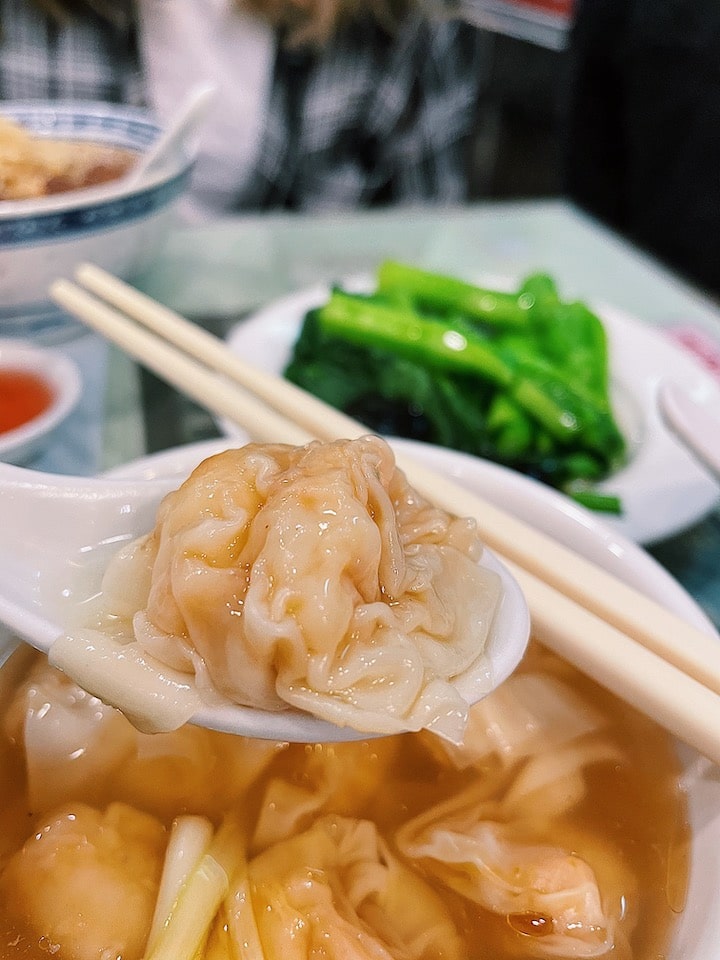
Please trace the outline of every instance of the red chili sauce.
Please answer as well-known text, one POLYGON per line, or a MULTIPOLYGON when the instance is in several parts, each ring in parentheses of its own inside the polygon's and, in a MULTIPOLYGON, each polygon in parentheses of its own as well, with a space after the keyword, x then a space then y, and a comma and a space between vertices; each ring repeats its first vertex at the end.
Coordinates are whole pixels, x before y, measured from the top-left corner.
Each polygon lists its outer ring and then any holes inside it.
POLYGON ((36 374, 22 369, 0 369, 0 434, 18 428, 43 413, 52 404, 53 392, 45 380, 36 374))

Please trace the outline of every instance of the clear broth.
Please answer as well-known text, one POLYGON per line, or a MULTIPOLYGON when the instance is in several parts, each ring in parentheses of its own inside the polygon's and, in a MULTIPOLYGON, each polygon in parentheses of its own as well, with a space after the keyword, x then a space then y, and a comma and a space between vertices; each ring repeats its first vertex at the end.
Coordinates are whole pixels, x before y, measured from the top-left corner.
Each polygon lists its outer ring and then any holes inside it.
MULTIPOLYGON (((520 670, 539 669, 570 684, 607 722, 606 735, 623 755, 623 763, 599 763, 586 770, 587 794, 573 810, 554 823, 550 840, 574 849, 581 856, 596 843, 610 844, 634 879, 630 889, 623 891, 628 915, 638 918, 630 937, 632 960, 652 960, 665 955, 675 919, 682 908, 688 872, 690 839, 685 798, 678 785, 680 769, 673 741, 664 731, 544 649, 533 646, 520 670)), ((399 826, 431 805, 455 794, 483 774, 481 770, 457 771, 428 747, 427 735, 405 735, 388 774, 383 772, 378 789, 339 791, 331 812, 374 820, 382 835, 391 839, 399 826)), ((492 915, 435 881, 418 868, 444 899, 463 937, 468 960, 509 960, 536 956, 528 944, 541 931, 542 918, 492 915)), ((280 750, 241 800, 250 830, 262 812, 265 787, 272 778, 281 778, 298 787, 308 784, 307 762, 310 754, 330 763, 343 755, 353 776, 374 780, 378 751, 392 746, 391 739, 331 746, 292 745, 280 750)), ((146 768, 154 786, 141 803, 108 779, 98 783, 96 777, 76 794, 100 807, 114 799, 135 802, 169 826, 175 816, 186 812, 204 814, 217 823, 226 802, 220 773, 216 773, 204 794, 190 791, 183 800, 168 800, 166 785, 177 775, 169 759, 146 768)), ((25 841, 41 811, 30 809, 22 750, 5 735, 0 740, 0 875, 10 855, 25 841)), ((48 944, 42 942, 0 903, 0 960, 47 960, 48 944)), ((237 742, 225 735, 203 731, 217 767, 223 769, 237 742)), ((0 675, 0 703, 6 704, 24 666, 12 657, 0 675)), ((70 955, 60 949, 56 956, 62 960, 70 955)), ((0 731, 8 725, 0 717, 0 731)))

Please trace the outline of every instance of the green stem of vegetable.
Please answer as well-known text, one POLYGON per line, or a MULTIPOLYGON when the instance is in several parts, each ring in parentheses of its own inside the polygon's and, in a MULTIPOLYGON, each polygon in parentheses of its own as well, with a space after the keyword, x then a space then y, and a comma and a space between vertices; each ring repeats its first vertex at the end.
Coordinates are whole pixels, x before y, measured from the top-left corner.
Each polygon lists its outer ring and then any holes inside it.
POLYGON ((598 491, 588 490, 568 490, 567 492, 570 497, 583 506, 597 512, 603 512, 609 514, 618 515, 622 515, 622 506, 620 498, 615 495, 602 493, 598 491))
POLYGON ((364 346, 385 349, 396 354, 441 370, 471 374, 496 385, 513 397, 517 404, 547 429, 550 434, 563 443, 569 443, 582 435, 591 448, 603 451, 617 439, 617 430, 608 414, 577 394, 550 365, 537 361, 533 363, 526 357, 514 357, 511 351, 503 352, 472 329, 469 324, 453 324, 420 316, 407 307, 397 308, 335 290, 325 305, 317 311, 318 321, 326 332, 364 346))
POLYGON ((422 317, 408 308, 379 303, 339 291, 334 291, 327 303, 317 311, 318 320, 325 332, 358 344, 388 350, 412 360, 422 359, 436 367, 478 375, 502 387, 509 387, 515 377, 512 367, 501 358, 491 344, 477 337, 469 339, 468 333, 442 321, 422 317))
POLYGON ((587 393, 591 394, 600 405, 608 406, 608 352, 606 331, 600 319, 583 302, 577 301, 565 303, 560 300, 554 281, 547 274, 535 273, 526 277, 520 288, 521 293, 532 300, 529 312, 531 330, 538 347, 547 360, 563 371, 570 380, 582 383, 587 393))
POLYGON ((485 418, 485 426, 492 437, 499 456, 506 461, 520 458, 532 448, 533 436, 537 428, 524 411, 520 409, 516 401, 504 393, 497 393, 493 398, 485 418))
POLYGON ((456 278, 422 270, 412 266, 392 261, 387 261, 380 266, 377 276, 378 292, 391 297, 414 301, 420 305, 446 313, 460 313, 498 327, 528 328, 528 312, 533 300, 522 293, 507 293, 488 290, 456 278))

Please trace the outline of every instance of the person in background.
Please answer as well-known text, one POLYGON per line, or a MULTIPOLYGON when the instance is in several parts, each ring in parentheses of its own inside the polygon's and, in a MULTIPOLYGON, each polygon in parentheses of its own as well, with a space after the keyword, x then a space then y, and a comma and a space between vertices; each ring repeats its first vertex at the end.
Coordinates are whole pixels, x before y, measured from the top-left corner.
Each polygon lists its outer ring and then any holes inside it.
POLYGON ((476 119, 476 108, 486 73, 485 37, 479 30, 408 0, 101 0, 0 0, 0 99, 38 98, 108 100, 151 107, 165 120, 195 83, 211 81, 219 91, 205 126, 192 191, 195 218, 241 211, 283 210, 333 210, 390 204, 455 203, 467 198, 469 146, 476 119))
POLYGON ((565 138, 565 181, 568 195, 580 205, 710 292, 720 297, 720 2, 716 0, 578 0, 569 51, 569 75, 565 138))

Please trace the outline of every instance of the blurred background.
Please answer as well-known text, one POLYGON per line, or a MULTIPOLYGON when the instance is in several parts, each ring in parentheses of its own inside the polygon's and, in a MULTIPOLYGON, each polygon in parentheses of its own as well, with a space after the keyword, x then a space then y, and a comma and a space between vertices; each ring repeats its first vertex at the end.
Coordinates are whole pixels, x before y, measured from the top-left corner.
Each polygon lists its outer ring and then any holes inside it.
POLYGON ((569 67, 569 41, 576 6, 572 0, 465 0, 458 4, 458 11, 487 33, 488 69, 484 91, 479 102, 477 129, 472 149, 474 177, 471 188, 475 198, 529 198, 558 196, 563 190, 563 123, 569 67))
POLYGON ((166 123, 189 85, 206 75, 219 88, 193 179, 193 198, 208 215, 279 210, 312 212, 426 202, 450 204, 470 200, 567 197, 715 297, 720 295, 717 261, 720 241, 720 5, 716 0, 374 0, 359 5, 353 0, 173 0, 0 0, 0 99, 93 99, 148 106, 166 123))
POLYGON ((458 11, 487 32, 489 61, 473 147, 473 193, 476 198, 523 198, 565 195, 716 298, 720 295, 720 174, 720 4, 713 0, 481 0, 458 0, 458 11))

